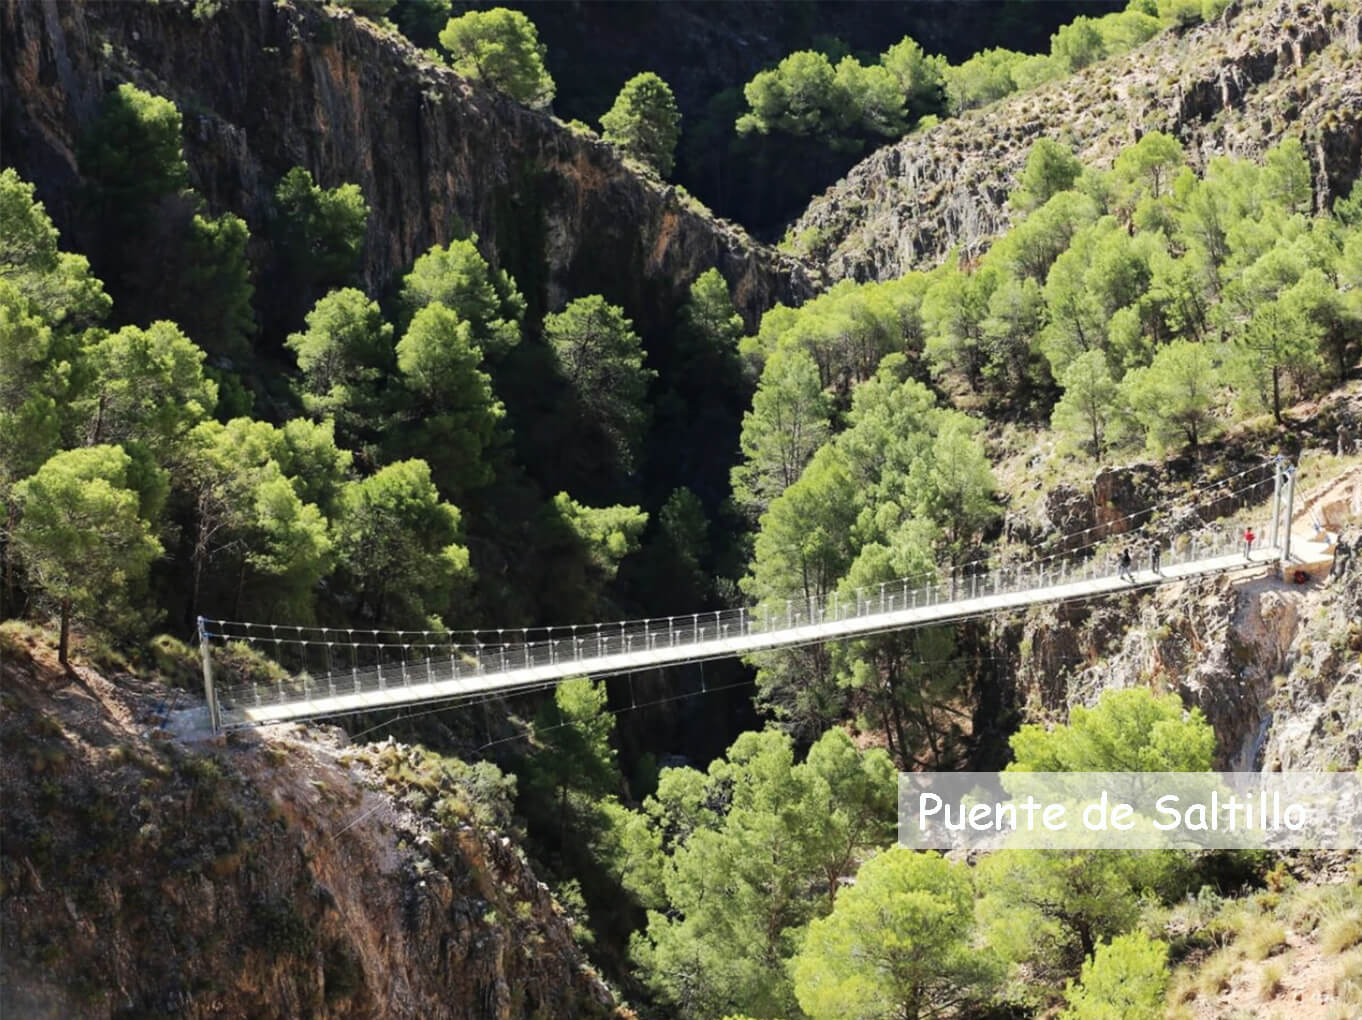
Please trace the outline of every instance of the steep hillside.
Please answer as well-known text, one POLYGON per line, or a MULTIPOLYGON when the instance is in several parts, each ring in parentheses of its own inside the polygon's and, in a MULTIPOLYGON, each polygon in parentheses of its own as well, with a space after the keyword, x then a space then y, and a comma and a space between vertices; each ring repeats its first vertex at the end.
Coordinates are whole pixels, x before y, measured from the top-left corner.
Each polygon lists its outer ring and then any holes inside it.
POLYGON ((0 864, 0 1012, 12 1017, 141 1016, 414 1016, 451 1018, 624 1016, 573 941, 572 924, 501 830, 510 819, 497 775, 393 743, 349 748, 300 731, 185 748, 154 728, 153 713, 168 695, 159 684, 81 667, 67 673, 55 667, 50 649, 12 629, 0 634, 0 773, 6 790, 0 820, 5 835, 0 864))
POLYGON ((855 154, 821 159, 826 176, 810 177, 809 159, 799 159, 788 138, 738 137, 734 123, 745 106, 742 91, 747 81, 794 52, 813 48, 873 55, 909 35, 927 50, 959 63, 981 49, 997 46, 1044 52, 1053 31, 1079 14, 1105 14, 1124 5, 1116 0, 1049 0, 1041 5, 1024 0, 918 0, 912 3, 850 3, 837 0, 748 0, 738 3, 709 0, 596 0, 583 4, 530 2, 508 3, 531 17, 547 49, 545 59, 557 86, 553 109, 564 119, 579 118, 595 127, 626 80, 643 71, 657 72, 674 90, 684 126, 674 178, 722 215, 734 219, 759 236, 778 236, 814 194, 833 182, 857 161, 855 154))
POLYGON ((966 6, 947 0, 922 0, 909 4, 859 4, 823 0, 794 4, 773 0, 725 3, 708 0, 598 0, 589 4, 547 4, 523 1, 506 4, 531 16, 547 48, 546 60, 558 86, 555 107, 561 115, 596 122, 628 78, 646 69, 660 74, 673 88, 687 123, 703 117, 706 103, 724 89, 741 88, 756 72, 809 45, 841 41, 853 52, 878 52, 909 34, 926 49, 959 63, 981 48, 998 45, 1043 52, 1053 31, 1079 14, 1101 14, 1124 6, 1117 0, 1052 0, 1039 8, 1025 0, 975 0, 966 6))
MULTIPOLYGON (((1244 573, 1167 586, 1124 598, 1042 607, 994 624, 992 637, 1016 664, 1010 698, 1028 719, 1064 718, 1074 704, 1093 704, 1105 690, 1144 686, 1177 691, 1185 704, 1199 706, 1216 731, 1220 768, 1237 771, 1354 769, 1362 758, 1362 589, 1362 467, 1355 456, 1336 457, 1334 450, 1307 445, 1294 531, 1297 542, 1307 538, 1314 513, 1337 542, 1327 563, 1312 564, 1303 583, 1257 568, 1244 573)), ((1089 527, 1113 513, 1141 515, 1169 497, 1169 471, 1150 464, 1102 471, 1094 481, 1092 497, 1064 486, 1038 515, 1048 519, 1060 506, 1089 527)), ((1263 505, 1204 505, 1195 513, 1151 512, 1144 535, 1132 541, 1138 550, 1151 532, 1169 542, 1209 527, 1235 529, 1264 517, 1263 505)), ((1118 536, 1110 549, 1131 545, 1132 539, 1118 536)))
POLYGON ((1130 55, 1087 68, 1068 79, 1044 85, 910 136, 873 154, 811 205, 790 231, 796 247, 824 265, 831 279, 885 280, 939 261, 956 244, 973 254, 1012 222, 1005 202, 1035 138, 1051 137, 1069 144, 1086 166, 1108 167, 1120 149, 1152 130, 1177 135, 1198 168, 1221 153, 1253 158, 1284 138, 1301 136, 1315 172, 1317 201, 1321 204, 1346 191, 1358 176, 1362 145, 1362 13, 1355 4, 1321 0, 1248 0, 1230 7, 1218 21, 1187 31, 1167 30, 1130 55))
POLYGON ((343 10, 308 3, 156 4, 76 4, 6 0, 0 8, 0 81, 4 162, 38 184, 38 195, 74 248, 84 247, 77 226, 76 142, 104 92, 125 80, 173 99, 185 115, 185 151, 193 183, 215 209, 236 210, 257 235, 269 216, 271 191, 290 166, 303 165, 325 186, 359 183, 371 207, 363 271, 367 290, 376 294, 431 246, 468 229, 479 234, 485 255, 511 272, 529 301, 532 320, 579 294, 598 292, 623 306, 645 334, 670 322, 691 281, 711 265, 720 268, 749 324, 776 300, 797 301, 809 291, 801 265, 754 242, 669 186, 639 176, 608 146, 469 83, 427 60, 405 40, 343 10))

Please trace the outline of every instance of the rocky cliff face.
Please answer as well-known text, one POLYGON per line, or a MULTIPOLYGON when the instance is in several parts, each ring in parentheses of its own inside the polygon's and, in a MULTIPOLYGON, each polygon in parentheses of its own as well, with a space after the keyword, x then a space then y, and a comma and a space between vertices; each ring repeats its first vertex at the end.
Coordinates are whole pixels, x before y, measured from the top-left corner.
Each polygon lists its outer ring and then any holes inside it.
POLYGON ((1336 569, 1330 574, 1320 571, 1305 586, 1262 575, 1216 577, 1165 586, 1145 595, 1034 610, 1003 630, 1005 642, 1017 649, 1016 699, 1036 718, 1065 717, 1072 704, 1093 704, 1105 689, 1143 685, 1178 692, 1186 704, 1200 707, 1217 733, 1218 767, 1229 770, 1354 768, 1362 758, 1362 600, 1362 557, 1352 552, 1362 535, 1355 531, 1342 540, 1336 569))
POLYGON ((154 4, 61 3, 56 0, 5 0, 0 6, 0 51, 4 162, 34 182, 58 225, 70 237, 79 195, 75 144, 105 91, 126 80, 175 100, 185 118, 184 144, 193 184, 216 210, 236 210, 258 235, 268 220, 272 189, 290 166, 303 165, 325 186, 357 182, 372 208, 362 270, 368 291, 378 294, 423 251, 468 229, 479 234, 486 256, 511 272, 530 301, 532 314, 560 307, 570 296, 598 292, 624 307, 645 335, 668 324, 692 280, 711 265, 721 269, 749 323, 775 301, 798 302, 810 289, 802 265, 756 243, 676 190, 630 170, 611 147, 467 82, 425 58, 403 39, 343 10, 302 3, 154 4))
POLYGON ((1283 137, 1301 137, 1315 171, 1317 201, 1322 204, 1351 187, 1362 162, 1362 12, 1356 4, 1317 0, 1245 0, 1230 7, 1218 21, 1187 31, 1167 31, 1130 55, 1084 69, 1069 79, 1040 86, 911 136, 870 156, 813 203, 791 230, 800 244, 834 279, 884 280, 939 261, 955 245, 975 254, 1011 224, 1005 203, 1034 140, 1045 135, 1069 144, 1086 164, 1108 166, 1122 147, 1157 129, 1179 137, 1197 166, 1221 154, 1254 157, 1283 137))
POLYGON ((1326 583, 1334 596, 1309 604, 1289 667, 1274 678, 1270 712, 1261 741, 1261 757, 1266 768, 1277 770, 1323 770, 1362 763, 1362 531, 1354 527, 1340 536, 1333 571, 1326 583))
POLYGON ((741 90, 755 74, 796 51, 837 43, 870 59, 908 34, 928 50, 960 63, 979 49, 1000 45, 1028 51, 1046 49, 1051 33, 1077 15, 1112 11, 1112 0, 1049 0, 1041 5, 1024 0, 915 0, 911 3, 848 3, 841 0, 742 0, 592 0, 588 3, 545 3, 540 0, 510 0, 504 5, 524 11, 533 21, 547 48, 546 61, 556 83, 555 113, 596 125, 628 78, 646 70, 659 74, 674 89, 684 128, 673 177, 718 212, 741 223, 760 237, 779 236, 812 195, 836 180, 858 160, 853 154, 835 155, 749 136, 739 141, 733 126, 746 105, 741 90))
POLYGON ((63 674, 42 647, 21 648, 11 634, 0 634, 0 779, 6 792, 0 803, 0 1013, 8 1017, 249 1016, 504 1018, 626 1017, 573 942, 571 923, 527 865, 476 787, 452 775, 424 751, 392 744, 349 748, 299 732, 184 748, 149 729, 145 713, 166 693, 127 676, 113 683, 92 669, 63 674))

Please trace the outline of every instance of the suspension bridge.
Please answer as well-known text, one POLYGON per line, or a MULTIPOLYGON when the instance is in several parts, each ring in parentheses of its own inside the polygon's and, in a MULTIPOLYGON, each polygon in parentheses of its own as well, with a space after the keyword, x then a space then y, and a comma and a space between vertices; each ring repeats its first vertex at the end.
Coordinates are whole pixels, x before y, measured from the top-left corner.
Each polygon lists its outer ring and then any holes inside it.
POLYGON ((213 730, 312 719, 431 703, 452 703, 547 688, 575 675, 602 677, 953 622, 1016 610, 1035 604, 1107 596, 1186 579, 1289 562, 1295 470, 1278 459, 1204 486, 1169 504, 1151 507, 1115 521, 1062 537, 1061 547, 1096 531, 1099 537, 1046 558, 1004 567, 973 563, 943 569, 928 577, 903 578, 849 591, 767 600, 755 606, 650 619, 529 628, 491 628, 462 632, 331 628, 199 619, 199 634, 209 723, 213 730), (1194 515, 1196 529, 1160 546, 1157 562, 1147 539, 1128 568, 1115 558, 1091 554, 1109 537, 1124 538, 1137 517, 1175 508, 1191 499, 1236 509, 1264 501, 1270 485, 1271 500, 1260 542, 1247 552, 1239 527, 1209 526, 1194 515), (269 671, 250 666, 246 648, 262 652, 280 666, 269 671))

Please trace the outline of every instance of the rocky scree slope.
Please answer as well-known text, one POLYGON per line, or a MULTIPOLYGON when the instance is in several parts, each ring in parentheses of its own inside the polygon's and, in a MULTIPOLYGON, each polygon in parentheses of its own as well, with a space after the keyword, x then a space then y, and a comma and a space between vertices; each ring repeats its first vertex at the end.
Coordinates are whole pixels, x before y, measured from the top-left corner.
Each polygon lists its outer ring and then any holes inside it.
POLYGON ((1300 137, 1315 173, 1316 199, 1321 205, 1349 189, 1362 164, 1362 7, 1336 0, 1246 0, 1232 6, 1216 21, 1187 30, 1167 30, 1130 54, 1088 67, 1068 78, 1019 93, 910 136, 871 155, 811 205, 790 231, 798 248, 823 267, 830 279, 887 280, 940 261, 953 246, 975 255, 1012 223, 1005 204, 1036 138, 1050 136, 1071 146, 1085 165, 1108 167, 1121 149, 1149 131, 1165 131, 1180 139, 1198 168, 1220 154, 1254 158, 1284 137, 1300 137))
POLYGON ((276 730, 209 745, 184 747, 147 728, 148 710, 166 696, 165 688, 126 675, 109 679, 92 669, 59 670, 45 646, 0 633, 0 780, 6 793, 0 805, 0 1013, 7 1017, 158 1016, 256 1016, 490 1018, 628 1016, 580 954, 568 919, 501 829, 500 808, 421 750, 391 743, 342 749, 322 731, 276 730))
POLYGON ((367 291, 378 294, 422 252, 467 230, 478 233, 488 259, 511 272, 530 302, 532 316, 561 307, 572 296, 598 292, 624 307, 644 334, 668 326, 692 279, 713 265, 721 269, 749 325, 775 302, 797 303, 811 290, 803 265, 751 240, 740 228, 716 219, 682 193, 629 167, 612 147, 471 83, 429 60, 403 38, 345 10, 301 2, 223 4, 198 15, 188 1, 153 4, 62 3, 57 0, 0 0, 0 142, 5 162, 33 182, 70 247, 79 247, 77 141, 107 91, 125 80, 174 100, 185 118, 184 147, 193 185, 214 208, 242 214, 257 239, 268 225, 273 187, 290 167, 304 165, 324 187, 356 182, 372 208, 361 269, 367 291))

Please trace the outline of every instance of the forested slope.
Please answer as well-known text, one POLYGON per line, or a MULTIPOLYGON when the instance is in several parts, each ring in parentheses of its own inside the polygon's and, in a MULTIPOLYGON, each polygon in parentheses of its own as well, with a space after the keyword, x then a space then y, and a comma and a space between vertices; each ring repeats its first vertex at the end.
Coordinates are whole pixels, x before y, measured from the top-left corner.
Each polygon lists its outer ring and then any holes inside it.
MULTIPOLYGON (((462 631, 480 644, 530 626, 833 596, 911 575, 925 580, 1063 554, 1079 569, 1119 551, 1261 522, 1263 489, 1193 498, 1282 454, 1322 486, 1355 466, 1356 380, 1362 330, 1362 194, 1355 177, 1355 11, 1336 7, 1232 7, 1212 27, 1159 37, 1127 60, 1148 77, 1147 52, 1175 53, 1187 78, 1239 67, 1249 114, 1190 130, 1220 100, 1196 90, 1175 106, 1094 87, 1112 63, 919 134, 876 161, 963 129, 972 150, 923 202, 972 210, 976 173, 998 166, 988 200, 1015 222, 987 249, 904 272, 917 250, 869 197, 845 201, 825 249, 836 283, 814 296, 798 265, 748 242, 604 144, 430 64, 380 23, 317 5, 66 6, 48 3, 4 7, 5 100, 0 221, 0 750, 22 798, 6 800, 0 905, 25 945, 6 1002, 69 1004, 37 968, 72 959, 90 1010, 114 1012, 115 987, 146 1009, 231 1007, 345 1015, 385 998, 420 1013, 433 973, 455 990, 451 1010, 574 1016, 612 1005, 582 954, 656 1018, 889 1016, 1111 1016, 1121 995, 1157 1016, 1175 968, 1212 963, 1220 977, 1176 985, 1174 1008, 1214 1010, 1239 965, 1287 945, 1303 960, 1315 941, 1341 955, 1329 994, 1361 997, 1357 878, 1336 862, 1237 855, 998 855, 970 863, 891 849, 895 771, 999 766, 1088 771, 1137 760, 1165 769, 1358 765, 1357 557, 1295 589, 1273 579, 1192 584, 996 620, 771 652, 742 662, 560 687, 499 702, 345 720, 356 746, 322 726, 188 750, 142 732, 199 694, 195 615, 393 633, 462 631), (1276 942, 1227 932, 1221 899, 1257 889, 1253 917, 1300 926, 1276 942), (1303 118, 1260 119, 1288 86, 1271 38, 1299 41, 1303 118), (1039 129, 1041 98, 1062 99, 1079 151, 1039 129), (243 931, 245 980, 215 953, 213 922, 243 931), (173 907, 149 933, 142 860, 173 907), (860 283, 838 230, 875 242, 860 283), (366 834, 351 872, 331 851, 352 824, 366 834), (1241 29, 1237 64, 1196 50, 1241 29), (1337 882, 1314 906, 1297 902, 1296 880, 1337 882), (118 954, 86 952, 91 927, 116 932, 118 954), (378 732, 423 740, 430 750, 362 743, 378 732), (178 988, 165 963, 197 968, 202 987, 178 988), (281 827, 267 795, 271 781, 293 796, 281 827), (1215 139, 1244 139, 1243 155, 1211 157, 1215 139), (360 817, 374 806, 398 839, 360 817)), ((262 640, 213 650, 218 675, 270 685, 294 667, 262 640)), ((1002 213, 987 222, 915 221, 941 250, 1002 231, 1002 213)))
POLYGON ((86 248, 80 225, 76 154, 79 136, 95 115, 105 90, 127 80, 175 101, 189 118, 184 145, 194 184, 215 211, 235 210, 257 236, 263 234, 275 182, 292 166, 303 165, 327 188, 347 181, 360 187, 374 211, 366 234, 361 275, 367 290, 378 293, 430 246, 470 231, 480 236, 485 256, 514 275, 535 313, 556 309, 570 296, 599 292, 621 305, 646 333, 670 322, 692 281, 709 266, 720 267, 749 323, 776 299, 798 300, 809 291, 800 265, 751 242, 742 231, 717 221, 672 189, 628 171, 614 150, 432 63, 402 37, 346 10, 314 4, 73 4, 9 0, 1 7, 5 163, 40 183, 40 196, 73 248, 86 248))
POLYGON ((814 202, 789 232, 797 250, 810 254, 833 279, 889 280, 914 267, 935 265, 953 247, 975 256, 1016 217, 1006 204, 1033 141, 1044 136, 1068 145, 1086 165, 1108 166, 1122 149, 1152 130, 1178 137, 1196 166, 1205 166, 1218 154, 1254 158, 1284 137, 1300 138, 1310 161, 1318 204, 1348 191, 1362 159, 1361 13, 1355 5, 1324 0, 1252 0, 1231 5, 1211 23, 1162 33, 1131 54, 1085 68, 1068 78, 1044 84, 912 135, 871 155, 814 202))

